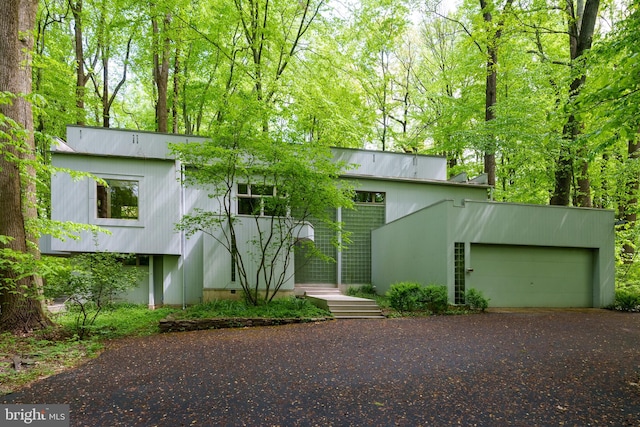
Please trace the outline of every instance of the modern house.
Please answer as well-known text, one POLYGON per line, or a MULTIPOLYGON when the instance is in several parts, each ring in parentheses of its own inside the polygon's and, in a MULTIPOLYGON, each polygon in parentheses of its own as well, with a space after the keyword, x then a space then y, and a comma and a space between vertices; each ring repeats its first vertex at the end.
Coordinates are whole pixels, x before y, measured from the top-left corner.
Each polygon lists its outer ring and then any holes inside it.
MULTIPOLYGON (((497 203, 490 200, 491 188, 480 180, 448 179, 445 157, 348 149, 333 149, 334 158, 358 166, 345 172, 341 179, 352 182, 356 188, 355 209, 336 209, 335 216, 351 234, 351 243, 345 251, 338 251, 330 244, 335 232, 316 225, 312 234, 314 243, 337 262, 330 263, 305 257, 303 251, 296 251, 289 278, 280 291, 282 295, 293 294, 297 285, 322 284, 343 289, 351 285, 372 284, 382 293, 393 283, 407 280, 448 285, 450 301, 464 303, 464 290, 473 287, 484 292, 493 307, 602 307, 614 301, 614 213, 605 210, 497 203)), ((81 240, 62 240, 49 237, 42 239, 43 253, 66 254, 103 250, 136 254, 138 267, 149 272, 142 284, 127 296, 130 300, 151 306, 192 304, 214 299, 233 298, 242 292, 236 281, 230 254, 205 233, 187 237, 174 226, 182 217, 197 208, 214 211, 219 208, 203 190, 180 185, 181 165, 170 153, 168 143, 201 142, 206 138, 124 130, 68 126, 66 140, 52 149, 52 164, 62 170, 51 177, 52 219, 96 225, 109 230, 110 234, 83 233, 81 240), (75 179, 63 170, 88 172, 104 180, 108 186, 89 178, 75 179)), ((248 189, 235 184, 233 199, 240 217, 248 189)), ((251 239, 252 229, 245 227, 238 239, 251 239)))

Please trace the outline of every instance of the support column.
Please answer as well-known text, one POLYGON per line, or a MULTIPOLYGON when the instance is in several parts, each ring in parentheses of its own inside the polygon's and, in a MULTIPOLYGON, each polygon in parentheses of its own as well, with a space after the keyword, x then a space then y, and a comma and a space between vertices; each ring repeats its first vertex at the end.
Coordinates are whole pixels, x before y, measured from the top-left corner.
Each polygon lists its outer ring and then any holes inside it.
MULTIPOLYGON (((336 277, 337 285, 339 288, 342 284, 342 253, 341 249, 342 243, 342 235, 341 231, 338 231, 338 235, 337 237, 339 245, 336 255, 336 277)), ((341 207, 338 207, 336 214, 336 222, 341 223, 342 221, 342 212, 341 207)))
POLYGON ((148 277, 148 308, 152 310, 155 309, 155 297, 154 292, 155 288, 154 271, 154 256, 150 254, 149 258, 148 277))

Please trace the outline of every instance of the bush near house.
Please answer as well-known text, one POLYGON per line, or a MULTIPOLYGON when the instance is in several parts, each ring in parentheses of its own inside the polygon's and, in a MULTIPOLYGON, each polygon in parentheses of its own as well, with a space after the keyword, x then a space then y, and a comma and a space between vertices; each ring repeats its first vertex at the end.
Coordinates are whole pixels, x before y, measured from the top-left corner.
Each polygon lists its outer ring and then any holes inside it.
POLYGON ((471 288, 466 291, 465 295, 465 299, 466 305, 468 305, 470 309, 475 310, 484 311, 488 308, 489 304, 489 299, 485 298, 481 291, 471 288))
POLYGON ((400 282, 392 285, 386 295, 389 300, 389 305, 393 308, 399 311, 412 311, 427 310, 437 314, 445 312, 448 307, 448 303, 447 290, 446 286, 433 285, 423 286, 414 282, 400 282))
POLYGON ((615 310, 633 312, 640 312, 640 286, 635 286, 630 286, 619 287, 615 292, 615 300, 612 306, 608 307, 615 310))
POLYGON ((368 298, 376 297, 377 293, 375 288, 376 287, 370 284, 367 284, 359 286, 350 286, 345 293, 349 296, 368 298))
POLYGON ((131 256, 116 253, 104 252, 96 252, 94 253, 83 253, 70 258, 66 268, 59 268, 57 274, 48 277, 45 293, 46 297, 53 298, 66 297, 69 308, 69 313, 75 314, 75 322, 74 331, 80 341, 93 332, 95 322, 99 315, 111 309, 115 299, 118 295, 136 286, 141 276, 140 270, 126 266, 125 261, 131 256))

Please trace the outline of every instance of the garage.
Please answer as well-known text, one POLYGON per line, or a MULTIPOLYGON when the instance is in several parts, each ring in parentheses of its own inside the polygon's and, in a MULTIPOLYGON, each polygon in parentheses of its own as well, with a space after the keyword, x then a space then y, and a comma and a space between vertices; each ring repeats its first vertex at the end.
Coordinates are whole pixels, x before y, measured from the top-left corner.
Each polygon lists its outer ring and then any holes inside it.
POLYGON ((594 250, 585 248, 548 247, 487 244, 472 244, 470 246, 470 256, 467 264, 466 289, 473 288, 482 291, 492 307, 593 307, 594 250))

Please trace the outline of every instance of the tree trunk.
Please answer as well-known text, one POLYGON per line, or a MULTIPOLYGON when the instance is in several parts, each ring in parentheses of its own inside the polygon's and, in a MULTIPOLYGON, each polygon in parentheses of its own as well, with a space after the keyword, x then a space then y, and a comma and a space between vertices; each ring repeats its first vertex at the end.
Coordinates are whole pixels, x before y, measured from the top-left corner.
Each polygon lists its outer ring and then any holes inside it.
POLYGON ((108 55, 109 49, 107 46, 103 46, 102 49, 103 84, 101 97, 102 105, 102 112, 103 128, 110 128, 110 114, 109 91, 109 53, 108 55))
MULTIPOLYGON (((640 138, 638 135, 635 140, 629 140, 628 145, 627 167, 632 171, 626 186, 626 193, 623 200, 619 205, 619 210, 618 214, 620 219, 624 222, 624 229, 630 229, 635 228, 637 220, 638 200, 637 194, 640 189, 640 180, 638 162, 640 159, 640 138)), ((622 249, 622 259, 625 264, 631 264, 635 255, 635 246, 629 243, 624 243, 622 249)))
POLYGON ((574 154, 576 154, 578 161, 577 192, 575 202, 578 206, 591 207, 590 182, 588 176, 588 163, 583 148, 578 153, 573 153, 572 148, 581 132, 580 125, 573 111, 575 107, 575 99, 579 95, 586 78, 583 68, 584 54, 591 47, 599 6, 599 0, 586 0, 584 6, 574 7, 573 0, 566 0, 566 9, 569 19, 568 28, 571 64, 574 77, 569 89, 568 114, 566 123, 563 129, 563 140, 556 166, 554 191, 549 203, 553 205, 569 205, 572 179, 574 166, 574 154))
MULTIPOLYGON (((494 109, 497 102, 497 44, 499 33, 492 34, 488 37, 487 46, 486 80, 485 91, 485 121, 487 124, 495 119, 494 109)), ((489 185, 495 186, 495 170, 496 166, 495 155, 496 150, 493 135, 486 135, 487 140, 484 152, 484 171, 487 175, 489 185)), ((492 24, 492 15, 489 9, 486 0, 480 0, 481 11, 485 22, 489 27, 488 31, 493 33, 492 24)))
POLYGON ((156 113, 156 131, 165 133, 168 133, 168 85, 170 44, 171 40, 167 34, 169 25, 171 21, 171 14, 165 14, 163 22, 163 35, 160 30, 157 18, 152 15, 153 45, 153 80, 157 90, 156 113))
POLYGON ((179 124, 178 120, 179 116, 179 99, 180 77, 181 73, 180 68, 180 49, 176 48, 174 59, 173 84, 172 114, 172 131, 175 135, 179 133, 179 124))
MULTIPOLYGON (((37 218, 35 178, 35 144, 33 132, 33 116, 30 103, 24 98, 24 94, 30 94, 32 81, 30 58, 34 43, 32 35, 38 3, 37 0, 0 0, 0 7, 4 17, 0 22, 0 91, 17 95, 12 104, 0 105, 0 113, 15 121, 23 129, 13 129, 8 125, 1 125, 0 130, 7 136, 3 136, 6 151, 9 155, 0 155, 0 235, 8 236, 11 240, 5 244, 0 244, 1 248, 39 257, 36 236, 27 229, 25 224, 37 218), (18 160, 9 160, 10 156, 15 156, 18 160)), ((19 332, 26 332, 52 324, 45 313, 41 297, 42 281, 37 275, 31 274, 24 277, 10 267, 0 270, 0 330, 19 332)))
MULTIPOLYGON (((486 80, 485 103, 485 121, 487 124, 496 118, 494 110, 497 102, 497 73, 496 69, 497 61, 497 49, 489 46, 488 51, 487 73, 486 80)), ((491 134, 486 136, 488 140, 484 155, 484 171, 487 175, 489 186, 495 186, 496 168, 496 150, 494 136, 491 134)))
POLYGON ((83 0, 77 0, 75 3, 70 1, 69 3, 74 19, 74 44, 76 68, 76 116, 77 114, 76 125, 85 126, 85 88, 88 80, 88 76, 84 69, 84 60, 83 35, 82 18, 83 0))
MULTIPOLYGON (((493 27, 493 19, 489 5, 486 0, 480 0, 481 12, 489 33, 487 40, 487 51, 485 101, 485 121, 487 124, 495 119, 495 108, 497 104, 497 76, 498 54, 498 44, 502 35, 502 28, 504 24, 504 17, 507 11, 511 6, 514 0, 507 0, 502 11, 502 17, 495 27, 493 27)), ((484 151, 484 171, 487 175, 489 185, 495 186, 496 178, 496 145, 494 135, 490 134, 487 137, 487 145, 484 151)))

